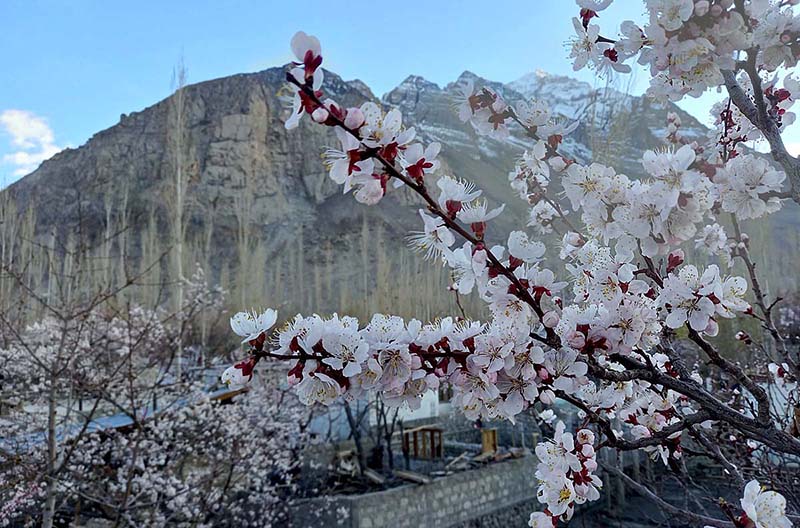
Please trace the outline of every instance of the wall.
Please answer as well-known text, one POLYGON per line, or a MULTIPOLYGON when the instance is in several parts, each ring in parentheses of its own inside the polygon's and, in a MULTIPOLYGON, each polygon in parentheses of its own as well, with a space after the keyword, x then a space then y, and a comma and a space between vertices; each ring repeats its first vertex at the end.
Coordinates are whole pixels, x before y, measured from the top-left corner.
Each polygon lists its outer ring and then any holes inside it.
MULTIPOLYGON (((543 505, 535 498, 531 498, 502 508, 501 510, 466 521, 455 526, 452 528, 518 528, 527 527, 531 512, 542 511, 543 505)), ((586 528, 583 524, 573 521, 573 524, 581 528, 586 528)), ((600 526, 611 526, 610 524, 600 526)))
POLYGON ((295 505, 289 526, 295 528, 330 528, 338 526, 345 528, 415 528, 419 527, 448 528, 524 501, 530 501, 535 495, 535 457, 530 456, 485 466, 480 469, 462 472, 437 479, 427 485, 408 485, 379 492, 361 495, 311 499, 295 505))

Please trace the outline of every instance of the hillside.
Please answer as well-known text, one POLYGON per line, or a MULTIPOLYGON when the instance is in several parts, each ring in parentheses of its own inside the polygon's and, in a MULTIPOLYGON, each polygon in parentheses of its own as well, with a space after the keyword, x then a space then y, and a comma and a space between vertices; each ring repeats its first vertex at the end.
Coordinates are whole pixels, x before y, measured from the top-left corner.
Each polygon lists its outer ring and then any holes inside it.
MULTIPOLYGON (((264 290, 292 309, 342 310, 363 296, 364 289, 386 282, 379 274, 392 278, 385 292, 395 291, 402 280, 420 287, 413 275, 403 280, 382 260, 401 253, 416 271, 421 260, 406 254, 403 237, 418 226, 412 199, 396 192, 377 207, 368 208, 343 195, 328 178, 319 155, 336 140, 331 132, 305 119, 298 130, 287 132, 282 125, 279 92, 284 82, 284 68, 273 68, 261 72, 221 78, 186 87, 184 166, 190 171, 187 238, 194 248, 190 260, 211 269, 213 278, 228 285, 243 303, 263 304, 264 290), (245 272, 238 271, 242 244, 247 245, 247 260, 258 261, 245 272)), ((527 207, 511 194, 506 175, 529 141, 517 130, 508 144, 477 136, 469 125, 461 124, 450 107, 454 84, 469 77, 502 91, 510 101, 529 96, 548 100, 560 114, 570 118, 580 117, 584 122, 564 143, 563 151, 583 161, 591 159, 608 163, 634 177, 642 172, 638 160, 645 149, 659 147, 668 110, 680 113, 684 136, 705 134, 702 124, 673 105, 666 107, 609 89, 597 89, 571 78, 535 72, 505 85, 483 80, 466 71, 458 79, 442 88, 418 76, 410 76, 381 99, 385 105, 401 108, 406 126, 414 126, 426 141, 442 141, 444 171, 478 182, 491 202, 503 201, 509 205, 495 229, 504 230, 524 222, 527 207)), ((141 260, 146 253, 144 228, 167 232, 175 158, 169 127, 175 108, 170 97, 146 109, 121 116, 120 123, 95 135, 82 147, 64 150, 3 192, 20 209, 35 209, 39 236, 78 237, 91 241, 110 231, 108 223, 123 218, 130 232, 124 253, 126 259, 141 260)), ((354 105, 375 97, 363 81, 346 81, 327 71, 323 91, 343 104, 354 105)), ((438 270, 425 291, 447 279, 438 270)))

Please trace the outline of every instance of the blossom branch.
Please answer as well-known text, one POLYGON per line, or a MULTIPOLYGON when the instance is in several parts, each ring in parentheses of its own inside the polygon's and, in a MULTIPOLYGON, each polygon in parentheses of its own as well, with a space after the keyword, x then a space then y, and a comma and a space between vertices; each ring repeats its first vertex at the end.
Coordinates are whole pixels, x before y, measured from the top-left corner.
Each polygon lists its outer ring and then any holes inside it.
MULTIPOLYGON (((791 198, 800 205, 800 160, 790 155, 786 149, 779 129, 775 122, 764 111, 763 115, 737 81, 735 72, 730 70, 722 70, 725 86, 732 101, 745 117, 761 131, 770 146, 772 156, 783 168, 789 178, 791 198)), ((748 55, 748 64, 747 68, 748 74, 759 80, 758 74, 754 72, 750 63, 750 55, 748 55)), ((760 90, 760 79, 757 84, 760 90)), ((756 84, 754 84, 754 92, 756 89, 756 84)))
MULTIPOLYGON (((452 230, 471 243, 478 247, 484 247, 488 258, 494 267, 516 287, 515 294, 530 306, 541 320, 544 314, 539 302, 535 299, 509 268, 502 264, 486 245, 483 236, 479 238, 471 234, 462 227, 447 213, 440 208, 438 204, 429 194, 423 182, 417 183, 408 178, 397 169, 394 164, 377 152, 371 152, 370 156, 378 160, 389 175, 401 181, 424 200, 430 212, 437 216, 452 230)), ((324 106, 308 82, 300 83, 292 74, 287 74, 287 80, 299 88, 305 95, 309 99, 319 106, 324 106)), ((360 136, 357 131, 347 127, 342 119, 331 113, 328 119, 336 126, 343 129, 349 134, 360 141, 360 136)), ((558 338, 551 329, 545 328, 552 346, 558 347, 558 338)))

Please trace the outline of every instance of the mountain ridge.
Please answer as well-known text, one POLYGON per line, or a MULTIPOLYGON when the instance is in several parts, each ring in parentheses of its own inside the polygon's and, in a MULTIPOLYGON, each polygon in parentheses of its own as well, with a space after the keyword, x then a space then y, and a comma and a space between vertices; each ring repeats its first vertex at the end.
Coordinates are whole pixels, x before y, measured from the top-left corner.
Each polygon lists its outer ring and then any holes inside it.
MULTIPOLYGON (((191 175, 187 199, 187 239, 191 245, 208 248, 204 260, 215 278, 233 275, 243 259, 236 244, 243 224, 264 262, 272 263, 290 248, 299 249, 310 262, 331 262, 325 273, 344 284, 354 284, 352 295, 359 296, 369 287, 364 278, 378 257, 366 255, 362 263, 354 264, 351 255, 364 253, 364 240, 382 236, 393 251, 405 246, 406 232, 418 228, 417 203, 406 191, 392 191, 377 208, 358 205, 330 180, 319 155, 338 142, 333 132, 304 118, 296 131, 286 131, 282 123, 286 107, 278 95, 285 83, 285 68, 277 67, 257 72, 233 75, 189 85, 185 89, 185 149, 183 163, 191 175)), ((452 108, 454 86, 468 77, 502 92, 511 103, 530 94, 552 100, 564 115, 599 108, 591 117, 599 122, 584 122, 563 142, 563 152, 583 162, 600 160, 635 178, 642 173, 640 161, 643 150, 659 146, 668 111, 676 111, 685 123, 682 132, 706 133, 701 124, 674 105, 658 106, 640 97, 627 97, 621 105, 617 94, 585 90, 588 85, 565 77, 532 73, 508 84, 486 80, 467 70, 444 87, 412 74, 380 99, 359 79, 348 81, 326 70, 323 92, 345 106, 359 105, 367 99, 401 109, 406 126, 414 126, 423 141, 441 141, 442 172, 473 180, 491 203, 504 202, 508 206, 488 235, 499 241, 510 228, 527 224, 527 205, 510 190, 507 175, 530 141, 520 128, 514 129, 508 142, 477 135, 469 124, 460 123, 452 108)), ((145 252, 144 227, 154 222, 161 233, 169 233, 172 176, 175 164, 172 118, 176 100, 171 96, 139 111, 123 114, 119 123, 95 134, 82 146, 62 151, 1 193, 20 210, 36 209, 38 236, 99 238, 113 219, 127 214, 133 226, 127 253, 132 260, 142 259, 145 252)), ((339 308, 333 299, 320 299, 320 310, 339 308)), ((268 270, 280 275, 289 271, 268 270)))

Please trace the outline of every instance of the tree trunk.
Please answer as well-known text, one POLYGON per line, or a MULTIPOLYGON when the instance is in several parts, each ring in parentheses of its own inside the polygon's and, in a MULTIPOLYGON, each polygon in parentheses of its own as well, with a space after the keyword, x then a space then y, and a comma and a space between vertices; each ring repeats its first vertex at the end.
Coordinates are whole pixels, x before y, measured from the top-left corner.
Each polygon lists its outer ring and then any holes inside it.
POLYGON ((366 458, 361 440, 361 433, 360 428, 353 415, 349 402, 344 402, 344 407, 356 449, 359 466, 359 474, 363 476, 364 469, 366 468, 366 458))
POLYGON ((180 383, 182 375, 182 367, 184 351, 183 334, 184 272, 183 268, 184 224, 184 205, 188 182, 187 175, 184 165, 185 147, 184 140, 186 134, 185 125, 185 100, 186 70, 182 58, 175 72, 174 83, 177 87, 171 101, 174 106, 174 129, 170 132, 174 133, 175 184, 173 230, 175 246, 175 270, 177 278, 177 289, 175 301, 179 332, 176 344, 177 348, 176 377, 180 383))
POLYGON ((45 498, 45 503, 43 512, 42 523, 42 528, 52 528, 54 521, 56 498, 55 480, 54 477, 57 458, 57 442, 56 419, 57 404, 56 399, 56 382, 55 371, 51 371, 50 378, 50 389, 48 397, 48 417, 47 440, 47 480, 45 498))

